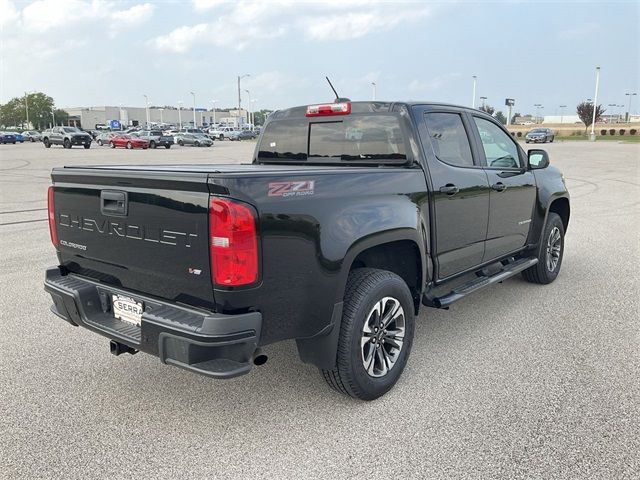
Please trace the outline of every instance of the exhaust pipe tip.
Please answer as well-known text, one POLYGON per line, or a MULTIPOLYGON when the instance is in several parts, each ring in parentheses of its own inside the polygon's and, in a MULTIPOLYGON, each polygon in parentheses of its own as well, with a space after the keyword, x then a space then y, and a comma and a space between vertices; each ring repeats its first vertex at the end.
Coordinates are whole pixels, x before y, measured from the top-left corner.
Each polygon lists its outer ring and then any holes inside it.
POLYGON ((268 356, 261 350, 263 349, 257 348, 253 355, 253 361, 254 365, 259 366, 263 365, 267 362, 268 358, 268 356))

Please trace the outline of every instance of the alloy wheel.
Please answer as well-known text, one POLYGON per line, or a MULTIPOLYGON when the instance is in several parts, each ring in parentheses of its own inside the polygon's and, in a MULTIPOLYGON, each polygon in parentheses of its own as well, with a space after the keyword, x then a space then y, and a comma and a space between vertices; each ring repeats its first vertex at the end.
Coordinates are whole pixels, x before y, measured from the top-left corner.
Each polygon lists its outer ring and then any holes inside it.
POLYGON ((361 342, 361 354, 363 365, 369 376, 376 377, 383 377, 394 367, 402 350, 405 331, 405 316, 404 311, 399 301, 392 297, 385 297, 376 303, 369 313, 363 327, 361 342))
POLYGON ((561 251, 562 247, 562 241, 560 231, 558 227, 554 227, 551 231, 549 235, 547 243, 546 258, 546 265, 549 272, 554 272, 558 265, 560 258, 561 251))

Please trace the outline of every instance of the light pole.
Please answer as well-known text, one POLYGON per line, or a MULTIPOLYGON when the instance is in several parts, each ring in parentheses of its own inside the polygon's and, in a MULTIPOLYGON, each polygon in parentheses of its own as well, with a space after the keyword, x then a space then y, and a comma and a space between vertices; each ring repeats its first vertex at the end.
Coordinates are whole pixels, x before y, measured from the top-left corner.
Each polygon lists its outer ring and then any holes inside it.
POLYGON ((193 97, 193 120, 194 128, 198 127, 197 126, 196 117, 196 99, 195 94, 194 92, 190 92, 193 97))
POLYGON ((560 114, 561 118, 560 124, 563 124, 563 122, 564 108, 566 108, 566 105, 561 105, 559 106, 560 110, 560 114))
POLYGON ((243 75, 239 75, 237 78, 238 101, 238 121, 240 120, 239 119, 242 107, 241 106, 241 80, 246 77, 250 77, 250 74, 245 74, 243 75))
POLYGON ((377 86, 376 82, 371 82, 372 88, 372 100, 375 101, 376 99, 376 90, 377 86))
POLYGON ((473 80, 473 91, 472 104, 472 108, 475 108, 476 91, 477 81, 477 76, 475 75, 472 76, 473 80))
POLYGON ((217 100, 212 100, 213 108, 213 119, 212 124, 214 124, 214 126, 217 122, 216 121, 216 103, 219 101, 217 100))
POLYGON ((624 109, 624 105, 622 104, 618 105, 617 104, 618 110, 618 122, 616 123, 620 123, 620 122, 622 118, 622 114, 624 109))
POLYGON ((251 116, 251 111, 250 111, 252 106, 251 105, 252 101, 251 100, 251 95, 249 90, 245 89, 245 91, 248 95, 248 102, 247 121, 248 123, 252 123, 251 116))
POLYGON ((148 97, 146 94, 142 96, 145 98, 145 103, 146 119, 147 127, 150 122, 149 108, 148 101, 148 97))
MULTIPOLYGON (((251 122, 253 127, 254 130, 255 128, 255 117, 256 107, 252 105, 252 118, 251 122)), ((257 102, 259 100, 255 99, 252 99, 251 102, 253 104, 257 102)))
POLYGON ((178 108, 179 126, 180 131, 182 128, 181 112, 182 108, 183 102, 181 99, 179 102, 178 100, 178 108))
POLYGON ((52 117, 52 129, 55 125, 55 115, 54 108, 56 108, 52 105, 51 109, 52 117))
POLYGON ((26 91, 25 94, 25 100, 26 118, 26 128, 29 129, 29 119, 28 100, 28 95, 26 91))
POLYGON ((159 109, 160 113, 160 122, 161 124, 165 123, 163 121, 163 114, 164 108, 161 108, 159 109))
POLYGON ((487 97, 482 96, 480 97, 481 103, 481 107, 484 111, 485 104, 485 100, 487 100, 487 97))
POLYGON ((625 93, 625 96, 629 96, 629 100, 627 112, 625 119, 625 123, 630 123, 631 102, 633 96, 637 95, 637 93, 625 93))
MULTIPOLYGON (((610 123, 613 123, 614 117, 616 116, 615 114, 615 110, 612 110, 612 111, 609 116, 610 120, 610 123)), ((614 108, 618 106, 615 104, 608 104, 608 107, 612 107, 614 108)))
POLYGON ((540 104, 534 104, 535 109, 536 107, 535 123, 538 124, 539 122, 539 109, 543 106, 540 104))
POLYGON ((596 138, 595 133, 595 127, 596 117, 598 106, 597 104, 598 98, 599 81, 600 75, 600 68, 598 65, 596 68, 596 80, 594 100, 593 107, 592 122, 591 127, 590 140, 594 142, 596 138))

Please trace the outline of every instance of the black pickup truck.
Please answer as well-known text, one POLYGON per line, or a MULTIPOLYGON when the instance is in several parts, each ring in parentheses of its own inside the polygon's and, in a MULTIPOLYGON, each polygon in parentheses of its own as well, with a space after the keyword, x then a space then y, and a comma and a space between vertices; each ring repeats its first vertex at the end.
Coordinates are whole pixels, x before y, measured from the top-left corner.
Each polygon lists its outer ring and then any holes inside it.
POLYGON ((318 366, 330 387, 366 401, 381 396, 396 383, 406 364, 412 345, 415 319, 421 305, 442 309, 472 292, 520 273, 531 283, 552 283, 560 269, 570 212, 569 197, 562 174, 551 165, 544 150, 524 151, 502 126, 481 111, 444 104, 425 103, 337 102, 293 108, 272 113, 258 141, 251 165, 114 166, 54 168, 48 196, 50 233, 60 264, 46 271, 45 289, 53 298, 52 311, 64 320, 108 337, 113 354, 145 352, 158 356, 162 362, 220 379, 241 375, 268 359, 260 347, 286 339, 295 339, 301 360, 318 366))

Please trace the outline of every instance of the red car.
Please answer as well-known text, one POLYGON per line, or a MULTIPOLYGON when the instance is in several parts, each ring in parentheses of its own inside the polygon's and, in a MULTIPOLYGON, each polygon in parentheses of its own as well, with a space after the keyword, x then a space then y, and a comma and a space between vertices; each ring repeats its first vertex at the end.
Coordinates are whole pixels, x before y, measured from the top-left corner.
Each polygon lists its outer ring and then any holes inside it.
POLYGON ((121 147, 129 149, 138 148, 146 149, 149 148, 149 141, 144 139, 139 138, 126 134, 118 135, 111 138, 108 145, 112 148, 121 147))

